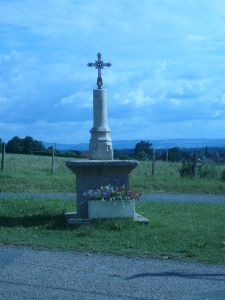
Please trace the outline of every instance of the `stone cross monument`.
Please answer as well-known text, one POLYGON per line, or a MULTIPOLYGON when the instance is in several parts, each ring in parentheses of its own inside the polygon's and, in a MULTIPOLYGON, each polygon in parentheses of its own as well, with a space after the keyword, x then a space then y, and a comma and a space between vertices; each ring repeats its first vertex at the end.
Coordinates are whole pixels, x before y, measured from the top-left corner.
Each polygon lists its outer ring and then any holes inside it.
POLYGON ((90 130, 91 136, 89 147, 89 160, 113 160, 112 141, 110 137, 110 130, 108 126, 107 109, 107 91, 102 89, 103 82, 101 75, 101 70, 105 66, 110 67, 112 63, 104 63, 101 59, 101 53, 97 53, 98 60, 94 63, 88 63, 89 68, 93 66, 98 70, 98 74, 97 83, 98 89, 93 90, 93 128, 90 130))
MULTIPOLYGON (((139 162, 132 160, 114 160, 113 158, 112 141, 110 137, 110 130, 108 126, 107 115, 107 97, 106 90, 102 89, 103 82, 101 76, 101 70, 105 66, 110 67, 112 63, 104 63, 101 60, 101 54, 97 53, 98 60, 94 63, 90 63, 87 65, 91 67, 94 66, 98 71, 98 76, 97 83, 98 89, 93 90, 93 127, 91 130, 91 136, 89 148, 89 160, 81 160, 67 161, 66 166, 72 170, 72 172, 76 174, 76 192, 77 212, 65 213, 68 224, 78 224, 88 221, 89 214, 88 209, 88 201, 84 196, 84 192, 91 189, 96 189, 109 184, 113 186, 125 186, 129 187, 129 175, 137 166, 139 162)), ((135 212, 134 220, 138 220, 139 216, 135 212)))

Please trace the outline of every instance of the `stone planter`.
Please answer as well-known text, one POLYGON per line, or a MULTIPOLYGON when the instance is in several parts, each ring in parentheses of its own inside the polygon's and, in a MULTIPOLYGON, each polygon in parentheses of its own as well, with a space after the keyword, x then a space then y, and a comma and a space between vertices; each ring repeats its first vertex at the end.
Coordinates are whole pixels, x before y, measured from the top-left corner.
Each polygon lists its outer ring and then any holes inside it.
POLYGON ((123 200, 123 203, 121 200, 111 201, 113 202, 106 201, 104 202, 100 200, 88 200, 88 216, 90 220, 100 218, 133 218, 134 220, 135 206, 135 202, 133 201, 127 200, 123 200))

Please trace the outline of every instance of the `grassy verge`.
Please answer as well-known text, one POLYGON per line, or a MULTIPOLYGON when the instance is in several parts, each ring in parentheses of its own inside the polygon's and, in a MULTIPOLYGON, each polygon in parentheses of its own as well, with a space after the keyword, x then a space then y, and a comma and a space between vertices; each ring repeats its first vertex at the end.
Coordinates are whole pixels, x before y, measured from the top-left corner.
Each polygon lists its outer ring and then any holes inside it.
POLYGON ((21 245, 51 248, 65 250, 104 252, 122 255, 137 256, 144 256, 166 258, 190 259, 205 262, 225 264, 225 225, 224 221, 225 209, 225 205, 219 205, 180 203, 163 203, 159 202, 143 203, 137 203, 136 208, 137 211, 150 219, 150 225, 138 224, 125 220, 97 221, 92 225, 70 226, 65 223, 64 216, 64 212, 74 210, 75 203, 70 200, 58 200, 54 199, 44 200, 22 199, 14 200, 0 199, 0 244, 15 245, 21 245))
POLYGON ((65 193, 63 192, 71 193, 75 193, 75 177, 69 169, 65 166, 65 162, 69 160, 68 158, 61 158, 57 157, 55 160, 56 162, 55 167, 55 171, 52 175, 51 168, 51 157, 39 156, 27 155, 11 154, 7 154, 6 157, 5 168, 3 172, 0 171, 0 192, 21 192, 44 193, 65 193))
MULTIPOLYGON (((28 155, 6 154, 5 170, 0 172, 0 192, 21 192, 44 193, 72 193, 76 192, 75 179, 75 175, 65 166, 65 162, 69 160, 68 158, 55 157, 55 171, 53 175, 51 172, 51 157, 36 156, 28 155)), ((170 193, 225 194, 225 182, 221 181, 221 176, 224 166, 216 166, 216 176, 213 178, 202 178, 198 177, 194 178, 181 178, 179 173, 180 163, 173 163, 157 162, 154 176, 151 175, 151 162, 140 162, 139 166, 130 174, 130 182, 131 188, 138 188, 144 193, 156 193, 160 192, 165 193, 170 193)))
POLYGON ((179 173, 179 168, 181 167, 181 163, 175 163, 157 162, 156 165, 155 175, 153 177, 151 174, 151 162, 140 162, 139 166, 133 171, 130 177, 130 183, 133 188, 139 188, 144 194, 149 192, 154 193, 162 192, 160 193, 180 193, 203 194, 215 194, 220 195, 225 194, 225 182, 221 181, 221 176, 225 166, 216 166, 216 177, 209 177, 201 178, 198 176, 192 178, 184 177, 182 178, 179 173))

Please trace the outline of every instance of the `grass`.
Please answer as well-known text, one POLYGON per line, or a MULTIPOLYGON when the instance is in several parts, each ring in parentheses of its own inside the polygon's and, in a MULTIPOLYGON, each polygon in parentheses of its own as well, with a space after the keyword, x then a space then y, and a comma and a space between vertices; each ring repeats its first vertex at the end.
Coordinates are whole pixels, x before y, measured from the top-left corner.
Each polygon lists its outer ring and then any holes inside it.
POLYGON ((4 172, 0 172, 0 192, 22 192, 45 193, 62 193, 60 192, 75 193, 75 177, 69 169, 65 166, 65 162, 69 160, 68 158, 56 158, 55 171, 53 174, 51 171, 51 157, 43 156, 24 155, 14 154, 7 154, 6 156, 4 172))
POLYGON ((215 177, 209 177, 201 178, 198 176, 192 178, 184 177, 182 178, 179 173, 179 168, 181 167, 181 163, 175 163, 157 162, 156 165, 155 175, 153 177, 151 174, 152 170, 151 166, 151 162, 140 162, 139 166, 135 169, 131 175, 130 179, 130 183, 133 188, 138 188, 144 193, 180 193, 203 194, 216 194, 218 195, 225 194, 225 182, 221 180, 222 172, 224 170, 224 166, 216 166, 215 168, 217 172, 215 177))
POLYGON ((175 203, 150 202, 137 203, 135 210, 151 220, 149 225, 133 223, 132 221, 123 220, 97 221, 91 225, 71 226, 67 225, 64 218, 64 212, 74 210, 75 203, 71 200, 60 200, 54 199, 44 200, 22 199, 1 199, 0 204, 0 244, 11 245, 20 245, 69 250, 99 252, 104 252, 122 255, 147 257, 188 259, 211 263, 225 264, 225 224, 224 220, 225 210, 225 206, 220 204, 211 205, 207 204, 175 203))
MULTIPOLYGON (((75 180, 75 175, 65 166, 65 162, 70 159, 66 158, 56 157, 55 164, 55 171, 53 175, 51 172, 51 157, 11 154, 6 154, 5 168, 4 171, 0 171, 0 192, 22 192, 45 193, 76 193, 75 180)), ((143 193, 170 193, 225 194, 225 182, 221 181, 221 175, 224 168, 223 166, 217 166, 217 175, 213 178, 202 178, 198 177, 194 178, 181 178, 178 171, 181 166, 181 163, 174 163, 156 162, 156 168, 155 175, 151 176, 151 162, 140 162, 139 166, 130 174, 130 184, 133 189, 139 188, 143 193)))

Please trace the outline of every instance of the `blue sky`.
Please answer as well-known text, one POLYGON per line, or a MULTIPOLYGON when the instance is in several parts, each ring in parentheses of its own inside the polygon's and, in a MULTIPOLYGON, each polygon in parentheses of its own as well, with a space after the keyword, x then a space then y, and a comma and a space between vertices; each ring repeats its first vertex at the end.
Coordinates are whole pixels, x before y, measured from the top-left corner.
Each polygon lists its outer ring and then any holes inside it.
POLYGON ((144 140, 179 138, 224 138, 225 120, 225 6, 223 0, 138 0, 47 0, 43 1, 33 0, 0 0, 0 137, 6 142, 16 135, 23 137, 28 135, 38 140, 49 142, 66 143, 88 142, 90 138, 89 131, 92 127, 92 90, 96 88, 97 70, 87 67, 87 62, 95 62, 97 53, 101 52, 103 61, 112 63, 111 67, 102 69, 103 88, 107 89, 108 101, 108 118, 113 140, 132 139, 146 139, 144 140))

